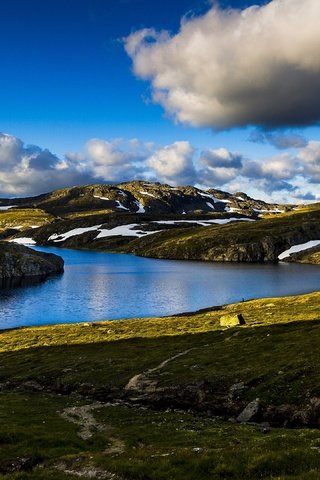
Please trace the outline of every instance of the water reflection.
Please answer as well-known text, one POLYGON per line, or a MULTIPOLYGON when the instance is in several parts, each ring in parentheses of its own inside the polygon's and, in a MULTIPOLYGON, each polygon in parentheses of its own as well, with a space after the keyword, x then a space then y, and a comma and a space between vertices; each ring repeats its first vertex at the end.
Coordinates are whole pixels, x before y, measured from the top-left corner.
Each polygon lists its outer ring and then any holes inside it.
POLYGON ((6 278, 0 279, 0 297, 4 298, 15 294, 14 289, 19 288, 23 288, 34 287, 34 286, 44 282, 50 278, 59 277, 61 274, 54 274, 50 275, 35 275, 24 277, 16 277, 6 278))
POLYGON ((27 288, 6 289, 0 292, 0 329, 25 325, 78 322, 129 317, 168 315, 251 298, 286 295, 318 290, 320 283, 320 269, 316 266, 287 264, 271 265, 249 265, 155 260, 126 255, 70 250, 38 248, 42 250, 60 254, 65 259, 65 271, 62 276, 50 277, 43 283, 27 288))

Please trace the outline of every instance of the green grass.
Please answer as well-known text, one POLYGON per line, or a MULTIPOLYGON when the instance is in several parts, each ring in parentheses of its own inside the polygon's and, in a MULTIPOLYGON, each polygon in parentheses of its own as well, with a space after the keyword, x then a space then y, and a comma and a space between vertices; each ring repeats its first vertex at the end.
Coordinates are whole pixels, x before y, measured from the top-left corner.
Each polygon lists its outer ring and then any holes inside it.
MULTIPOLYGON (((103 322, 88 324, 46 326, 2 331, 0 337, 0 479, 7 480, 78 478, 77 474, 87 478, 110 478, 132 480, 256 479, 311 480, 320 478, 319 452, 320 452, 319 430, 310 428, 273 428, 265 434, 259 425, 243 425, 227 421, 228 416, 234 416, 250 401, 259 397, 266 416, 269 408, 287 408, 287 415, 295 414, 296 422, 301 426, 312 402, 320 397, 320 353, 318 348, 320 332, 320 292, 296 297, 256 300, 174 317, 103 322), (158 394, 147 396, 139 406, 131 398, 137 394, 124 391, 124 387, 131 377, 156 367, 165 360, 182 352, 186 353, 147 375, 149 380, 157 382, 158 394), (62 417, 61 412, 73 406, 78 413, 84 405, 93 405, 90 415, 93 422, 89 428, 92 437, 84 439, 79 436, 84 426, 62 417), (215 406, 220 397, 226 400, 230 387, 242 381, 245 388, 236 400, 224 403, 226 418, 214 416, 219 410, 215 406), (222 330, 219 323, 220 317, 230 313, 242 313, 247 325, 222 330), (198 391, 206 394, 199 400, 198 391)), ((320 412, 316 408, 313 423, 317 424, 320 412)), ((75 412, 73 420, 80 421, 75 412)))
POLYGON ((274 429, 264 434, 258 426, 238 425, 211 418, 178 411, 161 412, 118 405, 101 407, 94 411, 95 421, 104 428, 100 431, 93 429, 91 438, 83 440, 78 436, 81 426, 64 420, 60 415, 64 408, 72 406, 78 407, 83 401, 41 394, 12 393, 1 394, 0 419, 2 426, 0 436, 0 479, 52 479, 77 478, 71 473, 65 474, 61 469, 80 474, 89 468, 93 471, 114 473, 125 479, 183 480, 228 478, 235 479, 295 479, 319 479, 320 470, 318 461, 320 445, 318 430, 292 430, 274 429), (22 458, 26 461, 21 471, 9 472, 13 465, 17 465, 22 458))

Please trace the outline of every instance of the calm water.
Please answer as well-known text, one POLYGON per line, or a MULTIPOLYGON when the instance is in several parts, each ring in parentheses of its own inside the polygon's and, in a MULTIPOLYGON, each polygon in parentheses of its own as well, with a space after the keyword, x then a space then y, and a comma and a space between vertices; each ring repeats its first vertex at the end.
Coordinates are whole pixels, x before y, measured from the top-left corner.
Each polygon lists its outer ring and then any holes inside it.
POLYGON ((287 264, 271 265, 218 264, 210 263, 157 260, 137 257, 129 255, 102 253, 50 248, 37 248, 42 251, 49 251, 61 255, 65 261, 65 273, 61 276, 50 278, 44 283, 27 287, 0 290, 0 329, 26 325, 36 325, 54 323, 67 323, 129 317, 166 315, 186 311, 253 298, 287 295, 315 291, 320 289, 320 268, 315 266, 287 264))

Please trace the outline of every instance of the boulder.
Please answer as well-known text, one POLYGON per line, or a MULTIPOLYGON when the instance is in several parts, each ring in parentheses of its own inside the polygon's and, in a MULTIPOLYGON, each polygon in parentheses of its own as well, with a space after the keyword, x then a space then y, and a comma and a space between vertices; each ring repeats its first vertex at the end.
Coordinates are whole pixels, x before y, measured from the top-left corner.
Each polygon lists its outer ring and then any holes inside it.
POLYGON ((220 318, 220 326, 223 327, 232 327, 236 326, 243 325, 246 323, 242 315, 243 314, 232 314, 228 315, 225 315, 221 317, 220 318))
POLYGON ((257 398, 248 404, 240 414, 238 415, 237 420, 238 422, 243 423, 254 421, 259 413, 260 413, 260 400, 257 398))

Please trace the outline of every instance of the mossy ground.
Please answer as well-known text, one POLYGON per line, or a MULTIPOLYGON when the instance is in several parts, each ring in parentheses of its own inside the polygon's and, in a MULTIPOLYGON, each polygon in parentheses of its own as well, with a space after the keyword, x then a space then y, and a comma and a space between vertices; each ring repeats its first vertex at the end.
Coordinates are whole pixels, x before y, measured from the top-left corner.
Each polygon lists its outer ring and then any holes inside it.
POLYGON ((219 387, 241 382, 249 386, 243 396, 246 402, 258 396, 265 402, 304 404, 311 397, 320 396, 320 353, 318 348, 320 331, 320 292, 296 297, 256 300, 174 317, 40 327, 2 331, 0 335, 0 380, 2 387, 0 394, 0 479, 39 479, 98 478, 168 480, 221 479, 294 479, 311 480, 320 478, 320 436, 318 430, 275 428, 264 434, 258 425, 241 425, 222 420, 205 411, 185 411, 148 408, 116 401, 122 394, 124 386, 132 376, 157 366, 166 359, 188 349, 188 354, 179 357, 151 375, 161 386, 168 387, 203 381, 219 387), (86 384, 113 401, 96 404, 90 414, 94 421, 89 428, 91 435, 85 439, 78 436, 84 423, 77 413, 84 406, 96 403, 89 390, 85 393, 86 384), (246 326, 220 330, 219 321, 221 316, 234 312, 243 314, 246 326), (74 408, 74 423, 60 415, 67 408, 74 408))
POLYGON ((36 226, 38 227, 46 225, 50 223, 54 220, 53 216, 47 212, 41 209, 35 208, 14 208, 4 211, 0 211, 0 232, 4 231, 11 228, 27 229, 31 226, 36 226))
POLYGON ((319 478, 319 458, 320 442, 318 430, 290 430, 274 429, 265 435, 257 426, 239 425, 180 411, 169 411, 161 412, 124 406, 101 405, 94 413, 96 421, 96 429, 92 429, 92 437, 84 441, 78 435, 81 426, 63 419, 60 414, 68 405, 79 406, 82 402, 78 400, 41 394, 6 394, 0 407, 1 431, 0 478, 4 480, 48 479, 95 478, 176 480, 215 479, 229 478, 234 479, 288 479, 315 480, 319 478), (13 469, 20 461, 23 468, 19 471, 13 469))

